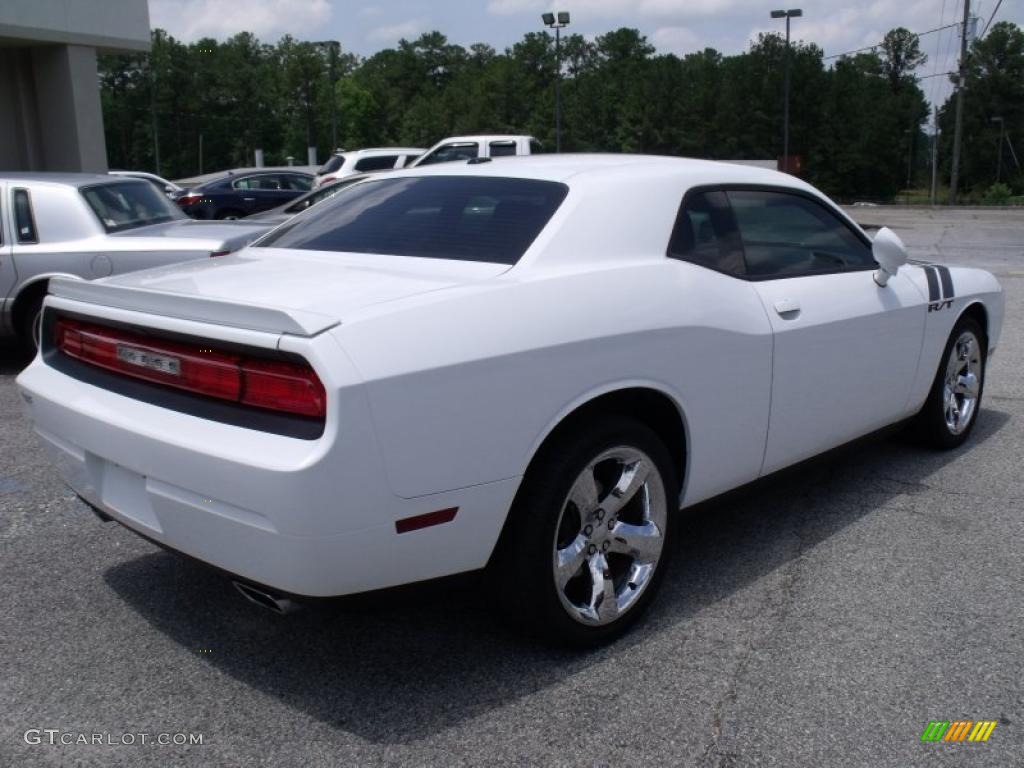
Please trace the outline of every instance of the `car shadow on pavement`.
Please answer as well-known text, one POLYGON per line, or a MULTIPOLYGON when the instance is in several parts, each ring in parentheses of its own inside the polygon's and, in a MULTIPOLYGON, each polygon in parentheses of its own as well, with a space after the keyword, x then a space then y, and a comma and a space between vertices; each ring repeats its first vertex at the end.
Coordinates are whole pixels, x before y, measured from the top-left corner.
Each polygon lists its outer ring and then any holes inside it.
POLYGON ((26 353, 18 346, 9 342, 0 342, 0 375, 15 375, 21 372, 31 361, 31 356, 26 353))
POLYGON ((204 663, 321 721, 375 743, 404 744, 419 740, 568 679, 592 665, 639 650, 669 633, 685 634, 692 623, 716 609, 726 618, 759 621, 758 614, 734 617, 733 610, 751 612, 751 604, 730 605, 732 595, 798 560, 802 554, 866 516, 892 510, 896 498, 927 488, 928 479, 949 463, 995 436, 1011 418, 1003 412, 984 410, 967 447, 953 452, 928 452, 898 436, 862 441, 685 512, 676 557, 649 616, 621 640, 604 648, 584 653, 550 648, 511 632, 479 573, 376 594, 367 599, 319 602, 298 613, 280 617, 246 603, 223 576, 185 557, 157 551, 106 570, 105 581, 134 610, 204 663), (216 652, 199 656, 199 649, 213 646, 216 652))

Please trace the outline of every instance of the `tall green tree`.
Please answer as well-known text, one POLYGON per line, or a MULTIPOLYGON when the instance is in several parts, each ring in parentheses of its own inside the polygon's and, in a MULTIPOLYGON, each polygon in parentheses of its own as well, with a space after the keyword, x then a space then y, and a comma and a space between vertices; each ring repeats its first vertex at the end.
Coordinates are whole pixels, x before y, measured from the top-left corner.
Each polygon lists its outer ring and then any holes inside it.
MULTIPOLYGON (((1015 159, 1024 164, 1024 32, 1010 21, 994 24, 986 36, 973 44, 968 60, 964 106, 961 175, 963 187, 980 196, 994 182, 998 168, 1002 181, 1009 184, 1017 194, 1024 193, 1024 174, 1015 159)), ((943 157, 951 159, 955 116, 955 99, 951 96, 940 111, 941 149, 943 157)))
MULTIPOLYGON (((158 144, 161 169, 171 178, 252 163, 255 149, 262 149, 269 164, 281 164, 289 155, 304 163, 307 146, 317 146, 323 158, 331 144, 331 104, 338 110, 338 142, 344 146, 429 145, 449 134, 494 132, 529 133, 553 148, 557 67, 554 38, 546 32, 530 32, 503 52, 481 42, 463 48, 434 30, 363 59, 344 52, 334 62, 333 80, 329 48, 287 36, 270 45, 243 31, 221 42, 207 38, 187 45, 156 29, 150 54, 100 57, 100 79, 109 157, 113 166, 155 170, 158 144)), ((563 146, 567 151, 636 152, 724 159, 769 159, 781 155, 785 41, 778 34, 762 35, 743 53, 727 57, 710 48, 681 56, 659 54, 638 29, 619 28, 591 39, 572 33, 562 40, 563 146)), ((826 69, 819 46, 797 42, 792 46, 791 151, 804 159, 804 176, 842 198, 892 198, 925 165, 927 104, 915 73, 926 60, 916 36, 901 27, 888 33, 878 52, 845 57, 826 69)), ((969 63, 965 117, 964 181, 977 190, 988 189, 1000 161, 1002 177, 1021 187, 1021 175, 999 130, 1018 145, 1024 133, 1024 39, 1018 26, 1002 23, 974 45, 969 63)), ((949 157, 952 113, 948 105, 942 111, 943 157, 949 157)))

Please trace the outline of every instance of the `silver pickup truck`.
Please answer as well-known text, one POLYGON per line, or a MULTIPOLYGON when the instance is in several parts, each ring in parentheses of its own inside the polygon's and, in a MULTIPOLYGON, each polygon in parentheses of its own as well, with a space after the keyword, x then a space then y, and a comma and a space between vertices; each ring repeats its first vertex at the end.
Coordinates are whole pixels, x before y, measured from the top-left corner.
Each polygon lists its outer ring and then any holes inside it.
POLYGON ((40 173, 0 173, 0 337, 16 336, 29 351, 38 346, 40 308, 50 279, 59 277, 88 280, 170 263, 221 255, 238 250, 271 228, 271 223, 193 221, 147 181, 107 175, 40 173))

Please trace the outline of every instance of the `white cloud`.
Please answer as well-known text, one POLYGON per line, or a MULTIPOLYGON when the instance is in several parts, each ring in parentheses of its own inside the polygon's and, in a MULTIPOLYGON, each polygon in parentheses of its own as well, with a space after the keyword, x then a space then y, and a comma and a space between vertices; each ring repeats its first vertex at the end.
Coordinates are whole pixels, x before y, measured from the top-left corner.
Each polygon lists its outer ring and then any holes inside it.
POLYGON ((418 20, 410 20, 402 23, 372 28, 366 35, 367 39, 384 44, 394 44, 401 38, 410 39, 418 36, 425 29, 425 24, 418 20))
POLYGON ((235 0, 229 3, 222 0, 150 0, 150 17, 152 27, 165 29, 175 37, 188 41, 208 37, 223 39, 242 31, 248 31, 263 39, 274 40, 287 33, 298 36, 318 30, 331 21, 332 7, 329 0, 235 0))
POLYGON ((492 14, 497 15, 511 15, 515 14, 548 10, 547 3, 542 0, 491 0, 487 6, 487 11, 492 14))
POLYGON ((659 52, 668 53, 684 54, 701 48, 699 37, 688 28, 679 26, 657 28, 651 37, 653 43, 659 52))
MULTIPOLYGON (((705 17, 723 13, 741 4, 742 0, 638 0, 572 0, 570 11, 576 19, 619 19, 644 18, 681 19, 705 17)), ((510 15, 522 13, 564 9, 552 7, 551 0, 489 0, 487 11, 496 15, 510 15)))

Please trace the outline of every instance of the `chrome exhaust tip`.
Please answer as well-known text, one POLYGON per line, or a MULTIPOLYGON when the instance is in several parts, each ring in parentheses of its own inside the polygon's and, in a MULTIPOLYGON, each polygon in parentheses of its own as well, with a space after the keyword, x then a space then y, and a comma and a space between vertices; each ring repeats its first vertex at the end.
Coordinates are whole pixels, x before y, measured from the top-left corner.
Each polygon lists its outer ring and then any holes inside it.
POLYGON ((299 606, 293 601, 249 584, 233 581, 233 585, 249 602, 269 610, 279 615, 284 615, 298 610, 299 606))

